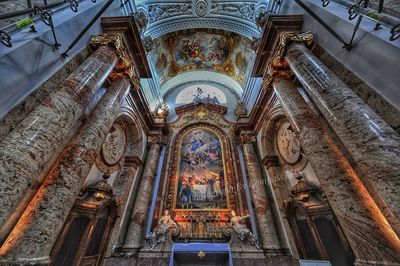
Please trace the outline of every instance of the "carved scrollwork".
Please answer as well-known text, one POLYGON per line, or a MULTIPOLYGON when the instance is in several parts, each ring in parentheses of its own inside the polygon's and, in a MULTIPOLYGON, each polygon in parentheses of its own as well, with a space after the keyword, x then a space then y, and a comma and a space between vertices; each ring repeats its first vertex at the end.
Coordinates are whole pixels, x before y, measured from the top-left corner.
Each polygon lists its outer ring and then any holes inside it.
POLYGON ((97 47, 103 45, 109 45, 113 47, 116 51, 119 58, 119 64, 115 67, 113 71, 109 76, 110 80, 114 80, 120 77, 128 78, 132 85, 134 90, 139 90, 140 86, 140 80, 136 72, 133 64, 128 52, 124 46, 123 40, 122 36, 118 34, 114 35, 109 35, 106 34, 102 35, 96 35, 92 37, 90 43, 92 47, 97 47))
POLYGON ((256 137, 252 134, 242 134, 240 137, 240 141, 242 144, 251 143, 255 143, 256 141, 256 137))
POLYGON ((288 67, 286 62, 284 62, 283 58, 287 48, 289 44, 295 42, 300 43, 304 43, 308 46, 312 44, 313 40, 313 34, 310 32, 299 33, 289 32, 280 32, 278 43, 276 47, 273 55, 268 63, 266 73, 264 74, 264 78, 263 89, 268 89, 272 82, 275 76, 284 76, 288 78, 292 75, 288 67))

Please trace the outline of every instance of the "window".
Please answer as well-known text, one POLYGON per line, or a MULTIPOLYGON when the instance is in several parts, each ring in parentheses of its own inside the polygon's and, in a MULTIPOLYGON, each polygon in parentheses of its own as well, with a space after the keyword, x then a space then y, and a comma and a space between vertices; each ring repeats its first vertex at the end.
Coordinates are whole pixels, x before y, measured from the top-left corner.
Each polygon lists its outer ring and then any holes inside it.
POLYGON ((211 85, 192 85, 190 86, 185 88, 181 91, 179 93, 176 98, 176 104, 188 104, 192 103, 195 97, 197 96, 202 100, 209 100, 214 103, 221 104, 226 104, 227 102, 226 95, 219 89, 211 85))

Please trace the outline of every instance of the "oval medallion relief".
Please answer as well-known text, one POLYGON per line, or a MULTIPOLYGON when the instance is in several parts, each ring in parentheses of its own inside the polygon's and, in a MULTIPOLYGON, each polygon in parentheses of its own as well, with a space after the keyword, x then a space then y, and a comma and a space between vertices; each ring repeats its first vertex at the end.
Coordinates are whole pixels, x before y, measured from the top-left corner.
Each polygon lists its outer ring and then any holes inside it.
POLYGON ((290 127, 290 123, 286 122, 279 127, 279 128, 277 132, 277 137, 276 139, 278 151, 280 155, 287 163, 291 164, 295 164, 299 160, 301 152, 301 147, 299 142, 294 131, 292 131, 290 127))
POLYGON ((110 165, 111 166, 118 164, 119 162, 122 158, 124 154, 126 145, 126 137, 124 128, 120 125, 115 123, 106 138, 105 142, 103 143, 102 150, 102 156, 106 164, 110 165))

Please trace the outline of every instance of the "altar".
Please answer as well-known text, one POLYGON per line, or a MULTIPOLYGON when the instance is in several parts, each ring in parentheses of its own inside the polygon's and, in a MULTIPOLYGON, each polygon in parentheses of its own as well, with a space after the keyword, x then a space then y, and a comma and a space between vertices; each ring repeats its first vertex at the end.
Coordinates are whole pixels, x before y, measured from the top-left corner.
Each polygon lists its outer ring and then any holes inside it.
POLYGON ((169 266, 188 265, 216 265, 231 266, 233 265, 231 252, 229 244, 203 243, 175 243, 172 248, 169 266))

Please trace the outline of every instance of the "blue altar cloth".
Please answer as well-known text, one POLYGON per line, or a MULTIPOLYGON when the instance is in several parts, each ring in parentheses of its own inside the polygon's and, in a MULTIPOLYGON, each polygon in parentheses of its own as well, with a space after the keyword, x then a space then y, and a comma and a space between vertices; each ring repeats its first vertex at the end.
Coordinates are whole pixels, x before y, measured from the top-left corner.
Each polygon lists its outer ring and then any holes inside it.
POLYGON ((233 266, 233 264, 231 252, 229 244, 206 243, 175 243, 172 248, 169 266, 173 266, 174 264, 174 254, 177 253, 188 253, 186 252, 197 253, 201 251, 202 251, 206 253, 218 252, 219 253, 228 253, 229 259, 229 266, 233 266))

